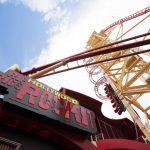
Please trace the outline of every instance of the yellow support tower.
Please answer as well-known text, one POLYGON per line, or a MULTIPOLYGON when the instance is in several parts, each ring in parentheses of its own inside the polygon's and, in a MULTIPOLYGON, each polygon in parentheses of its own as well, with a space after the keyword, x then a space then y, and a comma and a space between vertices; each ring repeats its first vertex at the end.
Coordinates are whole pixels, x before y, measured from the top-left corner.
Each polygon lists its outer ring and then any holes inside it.
MULTIPOLYGON (((145 56, 139 55, 135 55, 128 57, 118 59, 102 63, 101 62, 98 66, 103 73, 105 77, 112 87, 115 92, 118 96, 124 105, 136 124, 139 126, 144 135, 145 135, 146 139, 150 141, 150 87, 150 55, 148 52, 145 56), (145 115, 146 121, 144 122, 142 121, 134 110, 134 109, 139 110, 145 115), (143 99, 146 93, 147 97, 147 99, 143 99)), ((141 20, 129 29, 125 28, 126 31, 123 30, 124 24, 122 22, 118 23, 119 24, 114 27, 112 27, 108 30, 103 30, 98 33, 95 30, 90 37, 87 43, 86 49, 88 50, 106 45, 121 40, 125 37, 130 37, 132 33, 130 32, 136 27, 140 24, 147 19, 150 19, 150 13, 149 15, 145 15, 145 18, 141 20), (114 31, 117 30, 117 32, 114 31)), ((139 51, 142 49, 147 49, 146 45, 145 47, 139 47, 132 49, 127 49, 123 51, 115 52, 94 57, 94 61, 99 61, 124 55, 139 51)), ((119 46, 119 44, 117 45, 112 45, 115 46, 119 46)), ((136 35, 136 32, 133 33, 136 35)), ((144 37, 144 39, 146 38, 148 37, 144 37)), ((124 43, 125 44, 128 42, 124 43)))

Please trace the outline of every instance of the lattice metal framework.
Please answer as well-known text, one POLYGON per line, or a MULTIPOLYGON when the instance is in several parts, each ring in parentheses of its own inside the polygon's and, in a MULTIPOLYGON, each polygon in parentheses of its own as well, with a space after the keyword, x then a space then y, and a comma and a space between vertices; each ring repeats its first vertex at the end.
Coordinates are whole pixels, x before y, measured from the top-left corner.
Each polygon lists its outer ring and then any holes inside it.
MULTIPOLYGON (((98 97, 104 100, 109 98, 100 93, 99 87, 105 84, 105 82, 109 82, 126 107, 130 106, 132 110, 128 110, 130 114, 136 123, 141 127, 141 131, 143 127, 146 132, 145 134, 148 139, 150 136, 150 124, 149 126, 150 120, 150 100, 148 97, 150 98, 150 53, 146 53, 147 56, 136 55, 128 57, 118 59, 102 63, 93 66, 87 69, 89 73, 90 79, 95 85, 95 92, 98 97), (136 119, 137 116, 134 111, 132 105, 134 106, 144 113, 146 117, 146 122, 143 124, 138 122, 136 119), (146 100, 143 98, 145 94, 149 95, 146 100), (100 73, 104 75, 104 77, 100 76, 100 73), (97 75, 100 78, 96 78, 97 75), (102 77, 104 81, 102 83, 102 77)), ((150 29, 146 27, 150 27, 150 7, 148 7, 134 14, 124 18, 112 24, 105 29, 99 32, 94 31, 88 41, 86 46, 87 50, 89 50, 97 47, 101 47, 125 38, 126 37, 130 37, 133 32, 136 36, 136 31, 140 30, 139 26, 141 25, 145 27, 144 29, 150 32, 150 29), (136 18, 136 22, 129 28, 126 22, 134 18, 136 18), (147 22, 148 26, 143 25, 147 22), (141 17, 137 19, 138 15, 141 17)), ((127 49, 124 51, 114 52, 107 54, 96 56, 84 61, 87 63, 94 61, 99 61, 124 55, 133 53, 141 50, 147 47, 135 47, 137 48, 127 49)), ((114 45, 109 47, 119 46, 119 44, 114 45)), ((144 36, 143 40, 147 38, 149 36, 144 36)), ((140 122, 140 118, 139 119, 140 122)))
POLYGON ((150 97, 150 47, 149 49, 150 41, 150 6, 140 11, 117 21, 98 33, 94 31, 89 39, 87 43, 87 51, 62 59, 52 63, 29 70, 25 72, 21 72, 16 65, 11 67, 11 69, 18 71, 23 74, 31 77, 36 79, 54 74, 79 68, 87 66, 92 63, 93 66, 89 66, 87 69, 89 73, 90 79, 95 85, 95 90, 96 94, 101 100, 108 99, 104 93, 100 93, 99 87, 104 86, 110 84, 113 90, 114 94, 119 104, 119 100, 130 114, 134 121, 140 128, 145 135, 146 139, 150 141, 150 106, 149 99, 142 99, 145 94, 149 94, 148 98, 150 97), (85 59, 85 65, 78 65, 73 67, 69 67, 68 63, 85 59), (146 120, 143 124, 138 114, 134 111, 133 107, 141 111, 145 116, 146 120), (67 66, 67 68, 56 72, 56 69, 63 66, 67 66), (146 54, 144 58, 141 53, 146 54), (136 22, 131 22, 132 20, 136 20, 136 22), (141 24, 142 28, 138 28, 141 24), (148 34, 140 34, 146 32, 148 34), (140 30, 144 28, 144 31, 140 30), (132 26, 128 26, 127 23, 130 25, 132 26), (147 53, 142 53, 145 51, 147 53), (140 33, 139 35, 138 30, 140 33), (147 25, 144 24, 147 23, 147 25))

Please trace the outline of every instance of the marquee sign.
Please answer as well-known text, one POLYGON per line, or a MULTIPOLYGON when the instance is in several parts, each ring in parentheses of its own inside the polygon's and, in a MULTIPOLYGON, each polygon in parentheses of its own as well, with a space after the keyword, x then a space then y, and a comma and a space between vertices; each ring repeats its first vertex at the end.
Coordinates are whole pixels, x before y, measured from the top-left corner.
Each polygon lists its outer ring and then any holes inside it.
POLYGON ((87 109, 79 104, 79 101, 60 92, 38 81, 31 78, 25 76, 17 72, 10 70, 5 73, 0 72, 0 86, 6 88, 7 88, 8 94, 4 94, 4 101, 8 102, 12 104, 34 112, 40 115, 42 115, 65 124, 75 127, 88 132, 90 133, 94 133, 96 132, 95 117, 94 112, 88 109, 87 109))

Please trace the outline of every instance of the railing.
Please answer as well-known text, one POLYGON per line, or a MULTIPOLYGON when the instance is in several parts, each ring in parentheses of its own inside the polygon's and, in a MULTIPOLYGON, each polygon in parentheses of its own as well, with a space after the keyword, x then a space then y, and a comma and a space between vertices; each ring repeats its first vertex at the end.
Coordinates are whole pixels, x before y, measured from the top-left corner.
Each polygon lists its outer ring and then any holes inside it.
POLYGON ((98 123, 98 128, 99 132, 96 134, 91 136, 92 140, 96 141, 98 140, 111 139, 115 139, 124 138, 123 135, 120 130, 119 130, 107 123, 99 119, 97 119, 98 123))
POLYGON ((9 140, 2 137, 0 137, 0 150, 20 150, 18 149, 22 146, 21 145, 20 143, 9 140))

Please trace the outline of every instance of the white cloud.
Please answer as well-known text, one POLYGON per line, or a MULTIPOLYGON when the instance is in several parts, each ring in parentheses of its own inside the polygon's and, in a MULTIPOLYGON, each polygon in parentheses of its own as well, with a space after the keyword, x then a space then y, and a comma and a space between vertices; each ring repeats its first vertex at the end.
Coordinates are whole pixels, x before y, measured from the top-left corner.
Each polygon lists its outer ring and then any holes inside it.
MULTIPOLYGON (((81 4, 75 8, 72 6, 74 9, 66 7, 62 7, 61 4, 68 1, 62 0, 17 0, 22 3, 28 7, 33 11, 37 11, 43 13, 43 20, 47 22, 52 20, 54 23, 54 25, 50 27, 49 32, 48 30, 49 38, 47 41, 47 45, 41 51, 40 55, 35 58, 30 62, 34 62, 34 66, 40 66, 51 62, 74 54, 79 52, 84 51, 85 46, 88 39, 91 33, 95 30, 98 32, 103 29, 110 24, 119 19, 146 7, 148 6, 150 0, 132 0, 132 4, 130 0, 121 0, 123 1, 117 0, 113 1, 109 0, 92 0, 80 1, 76 0, 77 3, 81 4)), ((61 87, 65 87, 85 94, 96 98, 93 85, 88 79, 88 75, 84 69, 80 69, 79 71, 71 71, 67 73, 63 73, 58 75, 56 75, 41 79, 41 81, 45 83, 54 88, 58 89, 61 87)), ((1 4, 8 0, 0 0, 1 4)), ((107 111, 108 116, 113 114, 111 110, 109 114, 107 111)), ((107 105, 103 105, 103 108, 109 110, 105 106, 107 105)), ((68 0, 73 3, 73 0, 68 0)))
POLYGON ((55 0, 20 0, 23 4, 27 6, 33 11, 37 11, 45 13, 51 10, 57 6, 58 4, 62 2, 63 1, 55 0))
POLYGON ((43 19, 44 21, 48 21, 52 19, 53 21, 57 21, 55 20, 60 19, 67 13, 66 10, 62 10, 61 7, 58 6, 61 5, 63 2, 64 4, 66 0, 19 0, 19 2, 20 2, 31 9, 33 11, 35 11, 43 13, 43 19))
POLYGON ((0 3, 4 3, 10 1, 8 0, 0 0, 0 3))
POLYGON ((52 18, 55 19, 53 18, 57 18, 57 19, 61 17, 65 12, 64 9, 61 13, 61 10, 59 6, 61 4, 65 2, 65 0, 0 0, 0 3, 4 3, 8 2, 16 4, 22 4, 28 7, 31 11, 35 11, 38 12, 43 13, 44 17, 44 21, 47 21, 52 18))
POLYGON ((65 16, 67 12, 64 8, 64 10, 60 10, 62 9, 58 6, 56 8, 51 11, 47 12, 44 17, 44 21, 49 21, 51 19, 55 20, 60 19, 64 16, 65 16))
POLYGON ((54 26, 49 29, 50 35, 47 46, 43 49, 37 60, 36 65, 45 64, 45 60, 47 62, 62 58, 73 54, 78 52, 83 51, 89 36, 95 30, 99 31, 114 21, 132 13, 136 11, 145 7, 146 7, 146 2, 141 5, 142 1, 140 0, 137 4, 137 0, 133 0, 132 4, 133 6, 129 8, 130 2, 130 0, 126 1, 126 0, 121 1, 119 0, 113 1, 113 2, 109 0, 103 1, 96 0, 92 1, 88 0, 86 2, 82 2, 80 7, 77 10, 70 13, 67 9, 63 9, 60 7, 56 7, 55 10, 54 10, 50 12, 45 15, 44 20, 48 21, 50 17, 51 18, 55 18, 58 22, 54 26), (135 8, 132 7, 136 4, 135 8), (51 35, 54 31, 55 34, 51 35), (129 9, 126 9, 128 5, 129 9))
MULTIPOLYGON (((108 0, 102 1, 96 0, 92 1, 88 0, 81 3, 80 7, 78 7, 76 11, 71 11, 68 16, 68 11, 61 8, 55 9, 55 11, 48 13, 43 20, 47 21, 54 16, 59 19, 55 27, 50 29, 50 33, 54 32, 54 35, 50 34, 47 46, 42 50, 40 55, 38 56, 37 60, 34 64, 38 66, 52 62, 57 60, 74 54, 79 52, 84 51, 85 46, 88 39, 91 33, 95 30, 99 31, 105 28, 106 26, 119 19, 146 7, 148 6, 148 1, 144 1, 140 0, 140 1, 133 0, 131 5, 130 0, 125 0, 119 1, 121 0, 112 1, 108 0), (64 11, 63 16, 59 15, 59 13, 64 11)), ((84 93, 95 98, 94 89, 93 85, 89 82, 88 75, 84 69, 80 69, 79 71, 71 71, 67 73, 63 73, 58 75, 56 75, 41 79, 41 81, 57 89, 61 87, 65 87, 79 92, 84 93)), ((111 117, 112 113, 114 118, 118 118, 118 115, 114 115, 113 111, 109 105, 110 111, 106 113, 108 117, 111 117)), ((108 110, 108 106, 106 109, 107 102, 103 105, 103 109, 108 110)))

